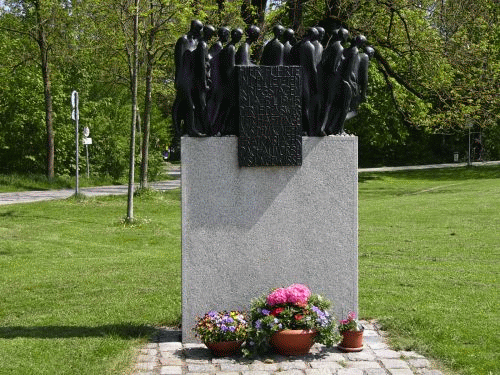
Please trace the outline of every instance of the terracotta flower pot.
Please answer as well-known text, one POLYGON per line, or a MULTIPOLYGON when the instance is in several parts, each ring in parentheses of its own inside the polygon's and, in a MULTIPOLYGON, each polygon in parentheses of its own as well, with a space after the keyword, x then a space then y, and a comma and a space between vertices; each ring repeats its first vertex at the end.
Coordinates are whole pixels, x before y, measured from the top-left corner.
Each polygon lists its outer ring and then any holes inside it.
POLYGON ((271 345, 282 355, 303 355, 307 354, 314 343, 313 339, 317 332, 313 330, 283 330, 273 334, 270 341, 271 345))
POLYGON ((348 331, 342 332, 342 340, 338 347, 340 349, 347 352, 357 352, 363 350, 363 330, 358 331, 348 331))
POLYGON ((244 341, 228 341, 226 342, 205 342, 205 344, 210 351, 211 351, 214 356, 220 357, 231 356, 237 354, 243 342, 244 341))

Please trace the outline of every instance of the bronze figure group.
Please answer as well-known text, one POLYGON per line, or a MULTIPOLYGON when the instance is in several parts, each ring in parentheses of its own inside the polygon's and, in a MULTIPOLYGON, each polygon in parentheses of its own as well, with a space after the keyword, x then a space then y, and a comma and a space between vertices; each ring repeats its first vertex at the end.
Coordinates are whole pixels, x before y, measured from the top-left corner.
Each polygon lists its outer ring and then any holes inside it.
MULTIPOLYGON (((302 78, 302 127, 304 136, 321 136, 343 134, 345 121, 356 115, 359 104, 365 100, 367 91, 369 62, 375 52, 372 47, 366 46, 366 38, 361 35, 352 38, 348 47, 349 32, 343 28, 332 30, 331 39, 324 45, 325 30, 320 27, 309 28, 301 40, 297 41, 293 30, 277 25, 273 28, 274 37, 263 47, 260 65, 270 66, 289 65, 300 66, 302 78)), ((256 26, 249 26, 245 31, 245 39, 242 43, 243 31, 238 28, 231 30, 222 26, 217 32, 218 39, 212 45, 208 45, 216 32, 212 26, 204 25, 199 21, 193 19, 189 32, 179 38, 175 47, 175 86, 177 93, 173 107, 173 123, 178 134, 186 134, 190 136, 207 136, 238 135, 238 106, 237 65, 255 65, 251 58, 251 45, 257 41, 260 35, 260 29, 256 26)))

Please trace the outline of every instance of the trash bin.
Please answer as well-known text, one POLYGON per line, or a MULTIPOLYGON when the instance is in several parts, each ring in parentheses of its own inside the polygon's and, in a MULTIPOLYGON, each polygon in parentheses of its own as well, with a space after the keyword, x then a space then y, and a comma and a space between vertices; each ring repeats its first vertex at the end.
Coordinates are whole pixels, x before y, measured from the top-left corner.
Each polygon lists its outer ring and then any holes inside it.
POLYGON ((459 160, 459 152, 454 152, 454 162, 458 162, 459 160))

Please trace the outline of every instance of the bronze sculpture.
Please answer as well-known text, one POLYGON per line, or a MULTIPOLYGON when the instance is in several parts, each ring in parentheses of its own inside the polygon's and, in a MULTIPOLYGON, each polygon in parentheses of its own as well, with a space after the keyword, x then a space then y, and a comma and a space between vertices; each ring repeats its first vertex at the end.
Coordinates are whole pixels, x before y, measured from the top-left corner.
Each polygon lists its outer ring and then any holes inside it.
POLYGON ((274 38, 269 41, 264 47, 261 60, 260 65, 271 66, 276 66, 283 65, 284 47, 280 39, 283 34, 285 30, 281 25, 276 25, 273 29, 274 38))
MULTIPOLYGON (((349 35, 348 31, 342 27, 331 32, 332 36, 327 46, 323 46, 325 31, 322 27, 309 28, 301 40, 296 42, 293 30, 277 25, 273 27, 273 38, 264 46, 260 65, 275 66, 292 65, 301 67, 301 118, 303 134, 311 136, 321 136, 343 134, 345 122, 356 115, 359 106, 366 98, 370 60, 375 53, 372 47, 362 49, 366 42, 366 37, 359 35, 352 39, 349 48, 344 47, 349 35)), ((189 31, 178 39, 175 48, 175 86, 177 93, 173 106, 172 117, 177 134, 187 134, 191 136, 207 136, 238 135, 239 108, 238 103, 237 66, 250 66, 255 65, 251 58, 251 47, 260 37, 260 29, 252 24, 245 30, 246 40, 237 47, 241 40, 243 33, 241 29, 234 29, 230 32, 228 28, 222 27, 217 30, 218 39, 210 48, 208 44, 216 30, 211 26, 204 25, 199 21, 193 20, 189 31)))

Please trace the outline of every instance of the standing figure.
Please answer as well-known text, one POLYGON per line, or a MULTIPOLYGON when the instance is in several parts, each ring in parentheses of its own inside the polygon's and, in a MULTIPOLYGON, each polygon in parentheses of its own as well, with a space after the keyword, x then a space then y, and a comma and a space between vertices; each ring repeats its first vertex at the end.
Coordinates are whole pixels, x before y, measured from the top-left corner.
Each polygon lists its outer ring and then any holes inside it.
POLYGON ((204 134, 196 127, 195 114, 195 106, 193 98, 193 92, 195 89, 195 80, 194 53, 202 34, 203 24, 197 20, 191 21, 191 28, 189 32, 178 39, 175 48, 175 79, 174 83, 177 93, 173 106, 172 114, 175 131, 179 135, 186 133, 192 136, 203 136, 204 134), (185 126, 183 131, 182 122, 185 126))
POLYGON ((364 53, 359 53, 359 64, 357 76, 357 82, 358 92, 356 96, 352 99, 350 111, 347 115, 346 120, 350 119, 356 115, 359 104, 366 100, 367 89, 368 85, 368 77, 369 67, 370 61, 376 51, 371 47, 367 46, 364 53))
POLYGON ((322 42, 324 38, 325 34, 325 29, 321 27, 318 26, 314 28, 318 31, 318 35, 316 39, 312 41, 313 44, 315 48, 315 61, 317 67, 319 65, 321 61, 324 48, 323 47, 322 42))
POLYGON ((344 48, 341 44, 346 42, 349 35, 348 30, 341 28, 332 31, 332 38, 328 46, 324 51, 318 70, 319 77, 321 104, 321 109, 318 113, 318 122, 320 126, 320 135, 326 135, 324 131, 328 131, 326 123, 331 121, 333 103, 335 99, 336 93, 331 89, 335 86, 334 83, 337 78, 336 75, 339 65, 342 59, 344 48))
POLYGON ((358 94, 357 77, 360 59, 358 47, 362 47, 366 40, 365 36, 357 36, 351 43, 350 47, 344 50, 343 57, 330 88, 333 94, 333 100, 331 104, 327 109, 326 116, 322 126, 322 131, 328 135, 333 134, 343 134, 344 125, 350 108, 352 99, 358 94))
POLYGON ((273 28, 274 38, 269 41, 264 47, 261 60, 261 65, 270 66, 276 66, 283 65, 284 47, 280 40, 285 30, 281 25, 275 25, 273 28))
POLYGON ((235 45, 241 40, 243 34, 242 30, 238 28, 231 31, 231 41, 211 60, 212 82, 212 88, 207 105, 209 126, 211 135, 225 135, 236 134, 234 127, 235 120, 230 120, 230 113, 235 111, 234 106, 238 104, 235 99, 236 93, 236 84, 235 61, 236 49, 235 45))
POLYGON ((215 57, 222 49, 227 42, 229 41, 230 35, 230 30, 226 27, 220 27, 217 32, 218 38, 218 40, 210 47, 209 52, 209 58, 211 59, 215 57))
POLYGON ((193 100, 195 108, 195 114, 196 128, 201 130, 202 134, 207 134, 208 130, 208 122, 206 114, 206 97, 210 87, 209 83, 210 79, 208 47, 208 43, 216 31, 212 26, 208 25, 203 28, 203 36, 199 41, 194 53, 194 83, 193 100))
POLYGON ((349 37, 349 33, 345 28, 341 28, 332 31, 332 38, 328 46, 324 52, 322 57, 321 64, 323 65, 323 69, 333 72, 337 70, 340 63, 342 59, 343 55, 344 48, 342 44, 346 43, 349 37))
POLYGON ((290 60, 292 65, 300 65, 302 68, 302 116, 303 132, 308 135, 315 135, 317 129, 315 109, 317 108, 318 94, 318 89, 317 70, 315 62, 315 48, 312 42, 318 37, 318 31, 314 28, 309 28, 301 41, 293 46, 290 55, 290 60))
POLYGON ((241 45, 236 53, 236 65, 244 65, 248 66, 251 65, 255 65, 250 58, 250 48, 251 44, 255 42, 259 38, 260 34, 260 28, 254 25, 250 25, 246 30, 246 38, 245 42, 241 45))
POLYGON ((282 41, 282 42, 284 46, 283 55, 283 59, 284 65, 292 65, 290 55, 292 47, 296 44, 296 42, 293 29, 288 28, 283 32, 282 41))

